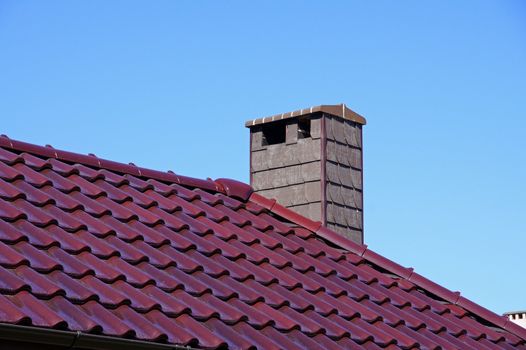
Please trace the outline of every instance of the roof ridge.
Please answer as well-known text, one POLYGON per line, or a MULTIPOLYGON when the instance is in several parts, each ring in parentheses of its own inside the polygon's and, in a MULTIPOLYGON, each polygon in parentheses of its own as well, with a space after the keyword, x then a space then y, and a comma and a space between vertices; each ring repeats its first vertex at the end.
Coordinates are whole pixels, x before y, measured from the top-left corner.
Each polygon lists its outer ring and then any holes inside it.
POLYGON ((275 199, 269 199, 257 193, 252 193, 249 199, 275 214, 280 216, 313 232, 320 237, 347 250, 384 269, 409 281, 428 292, 452 304, 462 307, 473 314, 521 338, 526 340, 526 329, 517 325, 504 316, 499 315, 492 311, 464 297, 457 291, 452 291, 438 284, 415 272, 413 268, 404 267, 397 263, 373 251, 365 244, 359 244, 341 235, 330 229, 323 226, 321 222, 311 220, 277 203, 275 199))
POLYGON ((206 180, 179 175, 171 171, 166 172, 140 167, 132 163, 128 164, 104 159, 91 154, 87 155, 56 149, 49 145, 41 146, 12 139, 5 135, 0 135, 0 147, 2 147, 17 151, 30 153, 34 155, 46 157, 69 162, 78 163, 92 167, 109 170, 121 173, 150 178, 161 181, 179 184, 184 186, 193 187, 215 192, 220 192, 228 195, 224 187, 221 183, 208 178, 206 180))

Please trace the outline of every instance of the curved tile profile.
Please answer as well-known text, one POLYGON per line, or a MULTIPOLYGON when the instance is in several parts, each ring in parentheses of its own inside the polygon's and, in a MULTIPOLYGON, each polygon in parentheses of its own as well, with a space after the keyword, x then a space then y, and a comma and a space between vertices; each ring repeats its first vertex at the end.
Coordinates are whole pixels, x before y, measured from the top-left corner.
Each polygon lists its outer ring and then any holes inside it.
POLYGON ((371 349, 526 349, 526 332, 480 306, 361 245, 352 242, 310 220, 252 192, 250 186, 228 179, 200 180, 106 160, 0 138, 0 323, 64 330, 210 349, 306 349, 319 348, 342 349, 356 348, 371 349))

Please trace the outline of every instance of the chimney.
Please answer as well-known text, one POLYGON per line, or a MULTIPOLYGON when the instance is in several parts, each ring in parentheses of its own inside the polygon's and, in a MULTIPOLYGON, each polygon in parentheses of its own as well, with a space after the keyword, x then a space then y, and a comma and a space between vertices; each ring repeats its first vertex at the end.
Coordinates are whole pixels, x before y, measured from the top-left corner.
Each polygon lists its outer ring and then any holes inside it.
POLYGON ((367 123, 363 117, 342 105, 323 105, 248 121, 245 125, 250 129, 250 181, 254 190, 264 196, 276 199, 278 203, 326 226, 358 243, 363 243, 363 191, 362 126, 367 123))
POLYGON ((511 321, 520 326, 524 328, 526 328, 526 311, 516 311, 512 312, 508 312, 504 313, 504 317, 505 316, 511 321))

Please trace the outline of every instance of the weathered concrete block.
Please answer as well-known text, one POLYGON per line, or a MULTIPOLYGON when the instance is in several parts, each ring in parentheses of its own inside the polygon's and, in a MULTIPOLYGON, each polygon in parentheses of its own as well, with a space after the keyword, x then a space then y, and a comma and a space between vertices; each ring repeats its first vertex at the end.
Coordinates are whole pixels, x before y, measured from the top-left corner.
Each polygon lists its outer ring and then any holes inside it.
POLYGON ((361 126, 352 122, 348 121, 345 124, 344 130, 345 138, 347 144, 355 147, 362 148, 362 130, 361 126))
POLYGON ((358 169, 362 170, 362 153, 361 149, 360 149, 352 147, 348 149, 348 165, 356 169, 358 169))
POLYGON ((339 202, 340 204, 344 204, 345 206, 353 208, 362 209, 362 193, 358 190, 342 186, 340 188, 340 192, 343 199, 343 203, 339 202))
POLYGON ((332 118, 330 122, 333 130, 334 140, 339 142, 340 143, 345 143, 344 122, 344 121, 339 118, 332 118))
POLYGON ((266 150, 259 150, 257 151, 251 152, 251 172, 253 173, 259 171, 267 170, 268 168, 268 155, 266 150))
POLYGON ((300 174, 302 178, 303 182, 317 181, 321 180, 321 163, 318 161, 313 161, 313 162, 301 164, 300 169, 300 174))
POLYGON ((300 139, 295 146, 297 147, 295 151, 297 152, 297 157, 300 163, 305 163, 315 161, 321 159, 321 144, 320 140, 304 139, 300 139))
POLYGON ((321 216, 321 202, 315 202, 313 203, 309 203, 307 204, 290 207, 288 208, 294 211, 315 221, 321 221, 322 217, 321 216))
POLYGON ((251 151, 255 151, 260 150, 266 148, 262 145, 263 141, 263 132, 260 130, 259 130, 251 133, 251 151))
POLYGON ((298 124, 295 122, 291 123, 286 124, 286 144, 292 144, 297 142, 298 138, 298 124))
POLYGON ((311 127, 310 125, 311 131, 311 135, 312 139, 319 139, 321 136, 321 117, 316 117, 318 118, 312 118, 311 121, 311 127))
POLYGON ((331 183, 327 183, 327 200, 336 203, 341 204, 345 204, 344 199, 342 193, 342 186, 338 184, 331 183))

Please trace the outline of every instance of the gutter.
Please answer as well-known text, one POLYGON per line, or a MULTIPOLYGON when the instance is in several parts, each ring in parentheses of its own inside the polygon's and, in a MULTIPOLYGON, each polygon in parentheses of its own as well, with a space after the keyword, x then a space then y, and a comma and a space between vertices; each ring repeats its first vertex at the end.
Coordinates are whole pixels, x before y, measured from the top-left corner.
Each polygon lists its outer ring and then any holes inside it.
POLYGON ((90 334, 81 332, 67 331, 52 329, 0 323, 0 339, 15 341, 52 345, 66 349, 114 350, 120 349, 133 350, 200 350, 195 348, 180 345, 170 344, 162 344, 145 341, 90 334))

